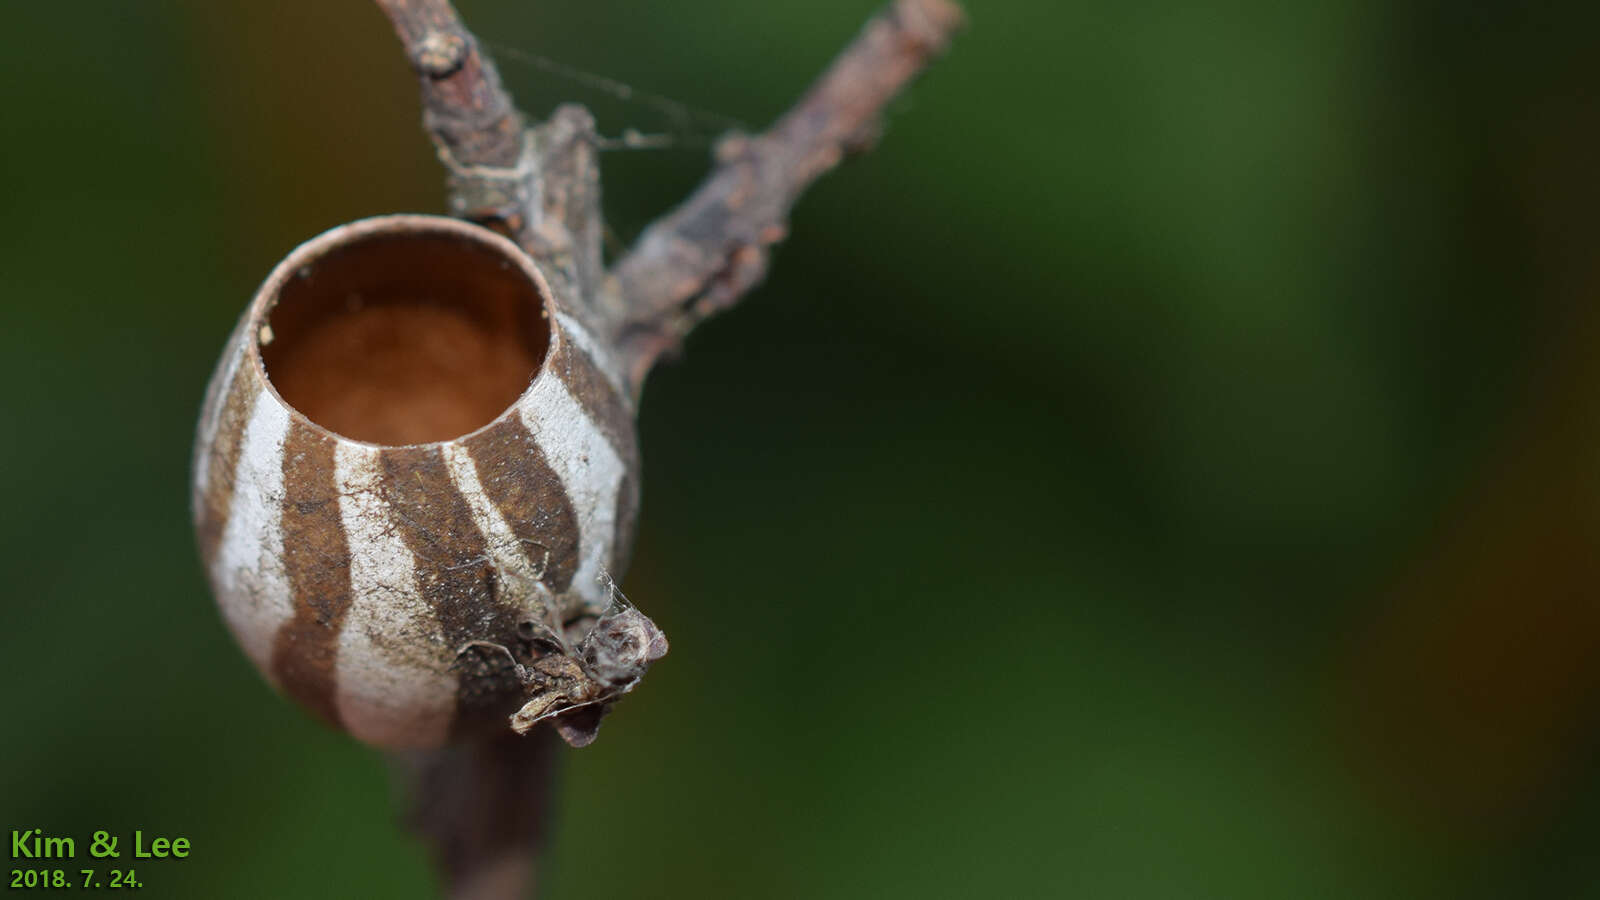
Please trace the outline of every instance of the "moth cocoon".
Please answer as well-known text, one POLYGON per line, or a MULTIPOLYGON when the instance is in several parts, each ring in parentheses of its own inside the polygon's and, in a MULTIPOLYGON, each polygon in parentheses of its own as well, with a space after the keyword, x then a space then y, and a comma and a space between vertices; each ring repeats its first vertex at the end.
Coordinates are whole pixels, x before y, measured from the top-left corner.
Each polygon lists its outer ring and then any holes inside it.
MULTIPOLYGON (((589 630, 615 606, 608 574, 625 570, 638 504, 639 464, 632 403, 606 347, 553 292, 535 264, 514 243, 484 228, 448 218, 400 214, 344 224, 296 248, 266 279, 228 341, 205 398, 193 458, 192 508, 201 555, 222 616, 248 657, 275 687, 328 722, 371 744, 394 748, 436 746, 453 738, 504 727, 538 689, 516 673, 544 658, 579 654, 589 630), (504 655, 465 651, 483 645, 504 648, 504 655)), ((651 623, 642 640, 660 636, 651 623)))

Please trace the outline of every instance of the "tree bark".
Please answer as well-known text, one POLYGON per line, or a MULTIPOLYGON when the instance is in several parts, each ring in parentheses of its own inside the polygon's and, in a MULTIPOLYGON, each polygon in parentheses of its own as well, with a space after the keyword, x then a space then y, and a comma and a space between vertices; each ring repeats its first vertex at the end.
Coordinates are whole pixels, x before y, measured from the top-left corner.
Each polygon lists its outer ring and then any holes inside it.
POLYGON ((662 352, 676 348, 687 333, 702 320, 733 305, 766 276, 770 246, 786 237, 788 214, 805 188, 849 155, 869 148, 878 136, 880 110, 944 48, 963 20, 961 9, 946 0, 900 0, 870 22, 797 103, 767 131, 759 136, 727 135, 716 148, 717 166, 705 182, 675 210, 653 223, 611 270, 619 297, 611 335, 624 350, 632 379, 639 385, 662 352))
MULTIPOLYGON (((897 0, 869 22, 794 107, 760 135, 727 134, 719 143, 712 173, 686 201, 650 226, 608 272, 602 268, 597 136, 588 110, 570 103, 530 129, 505 89, 492 62, 447 0, 375 0, 390 21, 419 80, 424 124, 447 174, 450 213, 495 229, 515 239, 542 268, 562 309, 583 321, 618 356, 635 402, 651 367, 704 319, 733 305, 765 276, 771 247, 786 235, 788 215, 804 189, 846 157, 873 144, 884 106, 945 48, 964 18, 951 0, 897 0)), ((412 796, 409 823, 430 845, 450 897, 460 900, 502 900, 531 894, 543 834, 555 756, 551 730, 539 728, 526 738, 510 732, 482 742, 397 759, 412 796)))
POLYGON ((531 895, 536 883, 536 862, 547 828, 556 757, 556 735, 549 729, 539 729, 525 737, 508 729, 494 737, 434 751, 422 751, 394 758, 400 781, 408 793, 407 825, 429 844, 447 896, 455 900, 500 900, 531 895))

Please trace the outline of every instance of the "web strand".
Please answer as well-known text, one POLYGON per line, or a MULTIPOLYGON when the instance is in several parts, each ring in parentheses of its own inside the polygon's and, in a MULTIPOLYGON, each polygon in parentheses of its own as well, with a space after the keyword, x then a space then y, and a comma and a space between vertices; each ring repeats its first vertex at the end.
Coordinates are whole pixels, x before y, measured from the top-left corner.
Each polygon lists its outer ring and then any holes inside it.
POLYGON ((645 106, 665 116, 669 124, 666 132, 648 133, 635 128, 625 128, 619 137, 600 137, 597 147, 604 151, 696 148, 709 146, 722 133, 729 131, 750 131, 745 123, 733 117, 638 88, 616 79, 578 68, 530 51, 485 41, 481 42, 499 57, 583 86, 621 101, 645 106))

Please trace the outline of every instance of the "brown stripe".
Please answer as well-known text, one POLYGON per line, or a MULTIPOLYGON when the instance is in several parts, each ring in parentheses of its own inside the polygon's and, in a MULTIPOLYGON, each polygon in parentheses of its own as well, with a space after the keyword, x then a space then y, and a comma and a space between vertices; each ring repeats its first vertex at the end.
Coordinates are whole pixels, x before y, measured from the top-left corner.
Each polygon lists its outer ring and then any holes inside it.
POLYGON ((579 561, 577 517, 561 480, 519 415, 511 415, 463 442, 472 459, 486 497, 497 508, 536 567, 543 563, 541 581, 555 594, 569 588, 579 561))
MULTIPOLYGON (((197 454, 209 454, 206 485, 196 487, 193 510, 201 558, 208 569, 212 565, 230 514, 236 471, 245 430, 258 390, 248 358, 242 359, 231 382, 225 385, 221 383, 226 357, 219 367, 208 390, 206 409, 216 409, 217 424, 210 447, 197 447, 197 454), (215 406, 220 392, 225 392, 218 410, 215 406)), ((229 353, 241 337, 237 328, 228 348, 229 353)))
POLYGON ((335 466, 336 441, 298 421, 291 420, 283 455, 284 502, 282 512, 283 558, 293 605, 293 616, 275 635, 271 668, 285 692, 332 724, 339 724, 336 697, 338 643, 344 617, 351 603, 350 548, 342 520, 335 466))
POLYGON ((639 462, 632 409, 603 374, 596 363, 569 339, 564 336, 551 363, 551 369, 560 379, 622 460, 628 474, 637 474, 639 462))
MULTIPOLYGON (((394 526, 415 558, 416 581, 424 599, 431 605, 449 647, 458 648, 471 641, 485 641, 515 649, 518 645, 518 624, 525 616, 513 606, 499 601, 498 575, 490 560, 487 543, 468 505, 451 478, 441 449, 436 446, 387 448, 380 453, 383 493, 390 507, 394 526)), ((493 673, 494 677, 464 671, 459 674, 457 719, 452 728, 458 733, 476 728, 486 718, 508 715, 518 687, 508 671, 493 673)))

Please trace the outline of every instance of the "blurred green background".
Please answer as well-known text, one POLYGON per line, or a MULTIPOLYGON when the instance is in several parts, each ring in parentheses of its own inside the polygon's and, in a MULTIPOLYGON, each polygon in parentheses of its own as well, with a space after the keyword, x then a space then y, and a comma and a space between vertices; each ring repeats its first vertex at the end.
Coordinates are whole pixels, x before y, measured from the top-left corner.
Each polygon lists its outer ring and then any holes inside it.
MULTIPOLYGON (((566 753, 546 897, 1600 897, 1600 98, 1600 10, 1596 4, 969 0, 972 28, 892 112, 885 140, 804 198, 767 283, 651 379, 643 409, 645 511, 628 593, 666 629, 674 648, 587 750, 566 753)), ((441 175, 419 130, 414 86, 388 27, 370 4, 172 2, 7 5, 1 240, 6 491, 0 828, 186 834, 194 857, 142 870, 146 897, 430 897, 432 877, 417 844, 401 833, 381 760, 272 695, 227 637, 203 585, 186 517, 188 448, 204 382, 234 318, 273 263, 303 238, 361 215, 442 208, 441 175)), ((782 110, 876 7, 860 0, 803 3, 461 0, 479 35, 761 125, 782 110)), ((705 149, 607 154, 606 210, 623 245, 702 176, 705 149)), ((504 59, 502 73, 530 114, 570 99, 592 104, 605 134, 666 128, 659 114, 504 59)))

